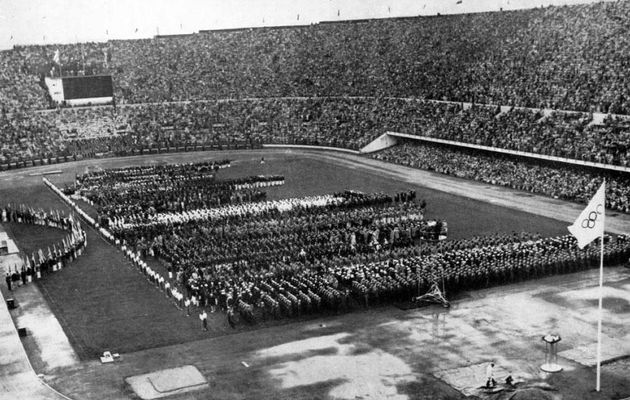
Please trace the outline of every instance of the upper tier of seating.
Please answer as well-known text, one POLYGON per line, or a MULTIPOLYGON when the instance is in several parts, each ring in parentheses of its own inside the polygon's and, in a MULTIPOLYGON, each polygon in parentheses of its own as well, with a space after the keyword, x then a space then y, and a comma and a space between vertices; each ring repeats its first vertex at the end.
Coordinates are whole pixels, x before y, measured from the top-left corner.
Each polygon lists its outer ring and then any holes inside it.
POLYGON ((287 28, 269 28, 206 32, 192 35, 140 40, 122 40, 97 43, 17 47, 0 53, 0 101, 3 110, 12 111, 19 107, 38 108, 47 106, 44 91, 38 84, 38 77, 51 71, 55 51, 59 49, 64 72, 68 74, 109 72, 114 76, 115 93, 118 103, 136 103, 226 98, 297 96, 382 96, 411 97, 593 112, 630 114, 630 84, 627 72, 630 61, 630 34, 626 16, 630 14, 630 1, 592 4, 506 12, 333 23, 287 28))

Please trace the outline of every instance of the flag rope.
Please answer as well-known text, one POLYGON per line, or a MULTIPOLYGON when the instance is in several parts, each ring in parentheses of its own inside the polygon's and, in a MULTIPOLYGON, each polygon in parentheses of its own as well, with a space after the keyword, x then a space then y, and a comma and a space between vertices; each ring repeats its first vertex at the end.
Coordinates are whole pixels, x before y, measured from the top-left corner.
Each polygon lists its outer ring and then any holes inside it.
MULTIPOLYGON (((598 321, 597 344, 597 356, 596 387, 596 391, 599 392, 600 390, 601 378, 601 338, 602 334, 603 294, 603 272, 604 250, 604 228, 601 232, 600 243, 600 260, 599 283, 599 291, 598 314, 598 321)), ((605 211, 604 209, 603 221, 602 221, 605 227, 605 211)))

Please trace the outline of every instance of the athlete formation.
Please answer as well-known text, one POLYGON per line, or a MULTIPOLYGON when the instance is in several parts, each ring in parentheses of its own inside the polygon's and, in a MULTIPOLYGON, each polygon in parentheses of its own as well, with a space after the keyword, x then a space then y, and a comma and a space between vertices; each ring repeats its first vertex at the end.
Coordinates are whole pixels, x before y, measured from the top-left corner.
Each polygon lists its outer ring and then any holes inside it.
MULTIPOLYGON (((267 193, 271 187, 286 184, 282 176, 255 176, 221 180, 220 169, 229 166, 229 160, 216 163, 181 164, 94 171, 77 177, 76 183, 65 192, 93 204, 101 224, 108 229, 146 276, 189 313, 194 309, 225 312, 231 326, 238 320, 249 323, 310 313, 337 312, 395 302, 408 302, 427 291, 437 283, 449 293, 585 269, 597 264, 598 252, 590 247, 580 250, 571 235, 550 238, 524 233, 505 234, 454 241, 445 240, 448 230, 446 221, 426 218, 427 205, 413 190, 399 192, 392 195, 351 191, 298 198, 268 200, 267 193), (158 259, 163 267, 149 266, 146 261, 158 259)), ((617 264, 628 258, 630 243, 624 236, 607 237, 605 248, 606 263, 617 264)))

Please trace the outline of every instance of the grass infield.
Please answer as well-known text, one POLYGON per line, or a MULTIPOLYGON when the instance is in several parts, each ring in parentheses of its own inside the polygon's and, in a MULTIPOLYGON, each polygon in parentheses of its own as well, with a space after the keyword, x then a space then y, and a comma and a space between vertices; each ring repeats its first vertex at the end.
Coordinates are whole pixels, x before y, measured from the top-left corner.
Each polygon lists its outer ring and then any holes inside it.
MULTIPOLYGON (((160 291, 151 285, 115 248, 104 241, 92 229, 88 229, 88 247, 82 256, 68 267, 39 281, 38 285, 81 359, 92 359, 106 350, 123 353, 180 343, 262 327, 267 325, 246 326, 241 323, 236 331, 231 329, 222 313, 209 314, 209 332, 202 332, 196 313, 189 317, 160 291)), ((392 192, 412 188, 417 190, 418 198, 427 200, 427 218, 447 219, 450 239, 457 239, 500 232, 527 231, 549 235, 566 234, 566 223, 415 186, 360 169, 343 169, 323 161, 299 155, 283 154, 265 155, 266 164, 260 164, 260 157, 247 152, 224 155, 218 154, 209 159, 230 158, 234 160, 232 167, 219 171, 219 179, 264 174, 277 174, 286 176, 285 186, 268 188, 268 197, 273 199, 329 193, 349 189, 373 192, 392 192)), ((7 179, 0 181, 0 198, 5 202, 22 203, 46 209, 67 209, 58 198, 41 183, 41 178, 28 177, 25 172, 20 179, 7 179)), ((72 182, 75 173, 82 173, 84 168, 69 166, 62 175, 48 178, 61 187, 72 182)), ((92 165, 115 167, 129 165, 130 159, 114 160, 95 160, 92 165)), ((19 243, 28 243, 28 236, 40 233, 24 230, 13 232, 19 243)), ((290 324, 293 320, 284 319, 270 324, 290 324)), ((170 162, 177 162, 177 155, 168 155, 170 162)), ((143 159, 134 163, 156 163, 152 160, 143 159)))

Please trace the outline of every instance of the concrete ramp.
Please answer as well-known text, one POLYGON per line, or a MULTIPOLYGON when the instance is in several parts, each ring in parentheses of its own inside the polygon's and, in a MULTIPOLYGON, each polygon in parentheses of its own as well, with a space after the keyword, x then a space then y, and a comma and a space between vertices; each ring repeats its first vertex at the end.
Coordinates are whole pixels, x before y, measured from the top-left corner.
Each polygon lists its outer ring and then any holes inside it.
POLYGON ((5 273, 9 272, 10 273, 16 269, 14 268, 21 268, 23 264, 23 261, 20 257, 18 248, 14 241, 9 237, 1 223, 0 225, 0 274, 4 277, 5 273))
POLYGON ((362 148, 360 149, 360 153, 365 154, 380 151, 393 146, 398 143, 398 137, 390 134, 390 132, 386 132, 362 148))
POLYGON ((19 252, 19 250, 17 246, 14 242, 8 235, 6 232, 0 230, 0 248, 2 248, 4 252, 5 250, 7 255, 8 254, 15 254, 19 252))
POLYGON ((137 396, 145 400, 155 399, 183 393, 209 387, 206 379, 195 366, 188 365, 186 366, 156 371, 151 373, 133 376, 125 379, 137 396))

